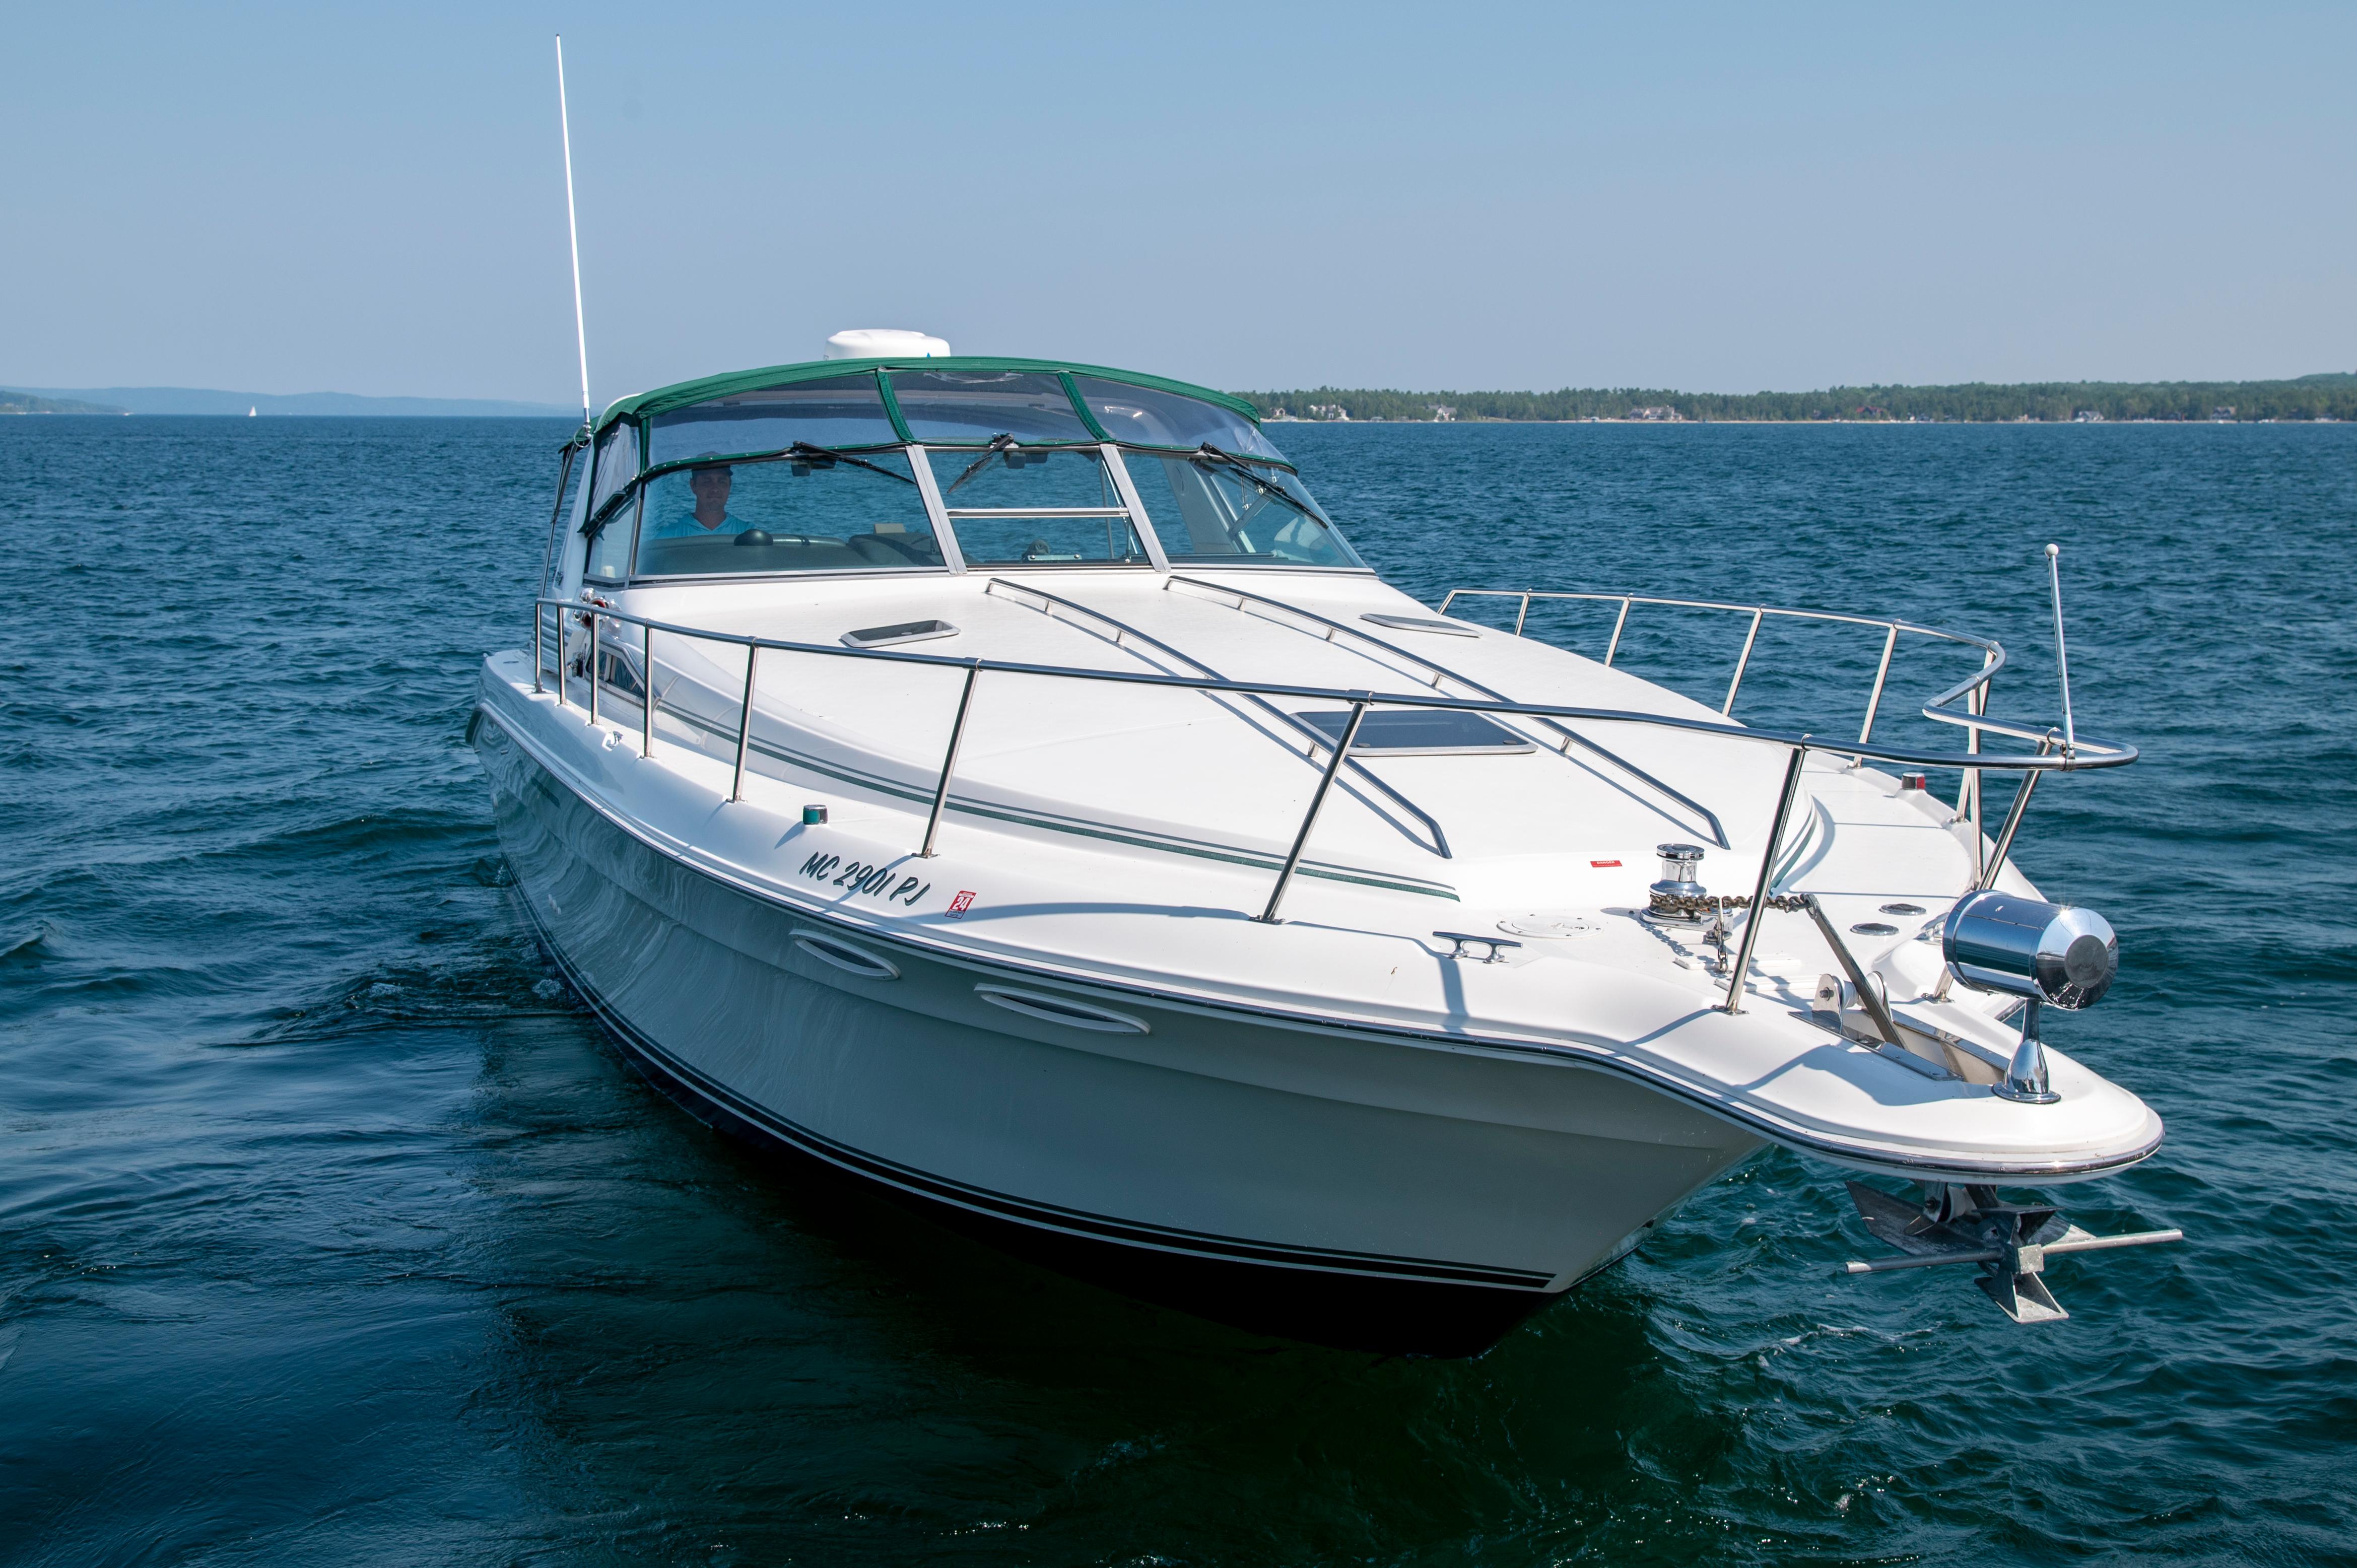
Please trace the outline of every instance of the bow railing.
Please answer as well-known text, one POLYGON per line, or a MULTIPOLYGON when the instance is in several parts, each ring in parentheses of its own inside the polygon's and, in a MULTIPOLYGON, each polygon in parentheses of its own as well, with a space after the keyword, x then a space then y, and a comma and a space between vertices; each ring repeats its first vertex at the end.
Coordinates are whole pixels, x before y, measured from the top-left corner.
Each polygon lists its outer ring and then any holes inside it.
MULTIPOLYGON (((1523 598, 1562 597, 1622 599, 1621 624, 1631 603, 1743 610, 1758 618, 1775 614, 1883 627, 1888 635, 1872 704, 1858 741, 1830 744, 1814 736, 1659 713, 1486 698, 1447 697, 1431 691, 1385 692, 952 656, 761 637, 661 620, 596 602, 541 596, 534 601, 534 693, 545 693, 553 671, 556 703, 568 706, 571 680, 584 681, 587 722, 600 725, 600 691, 618 693, 639 707, 640 754, 654 757, 657 714, 666 704, 654 679, 657 635, 746 650, 729 802, 742 802, 761 654, 770 652, 933 667, 961 677, 961 695, 937 775, 919 856, 931 857, 971 714, 975 685, 984 674, 1067 680, 1261 698, 1291 698, 1346 704, 1349 710, 1258 920, 1274 924, 1326 800, 1368 710, 1388 708, 1462 712, 1501 717, 1629 725, 1711 736, 1786 751, 1772 822, 1762 851, 1750 908, 1763 908, 1807 756, 1813 750, 1921 768, 2016 771, 2025 778, 1989 862, 1975 867, 1977 886, 1992 884, 2011 843, 2031 782, 2049 772, 2116 767, 2136 760, 2136 747, 2078 734, 2074 747, 2060 747, 2058 732, 1990 720, 1983 713, 1989 679, 2003 663, 2003 650, 1992 641, 1889 619, 1638 596, 1458 590, 1441 607, 1470 593, 1523 598), (1983 649, 1981 671, 1925 706, 1925 715, 1968 727, 1970 749, 1952 754, 1874 745, 1870 732, 1896 639, 1903 630, 1983 649), (2036 753, 1990 753, 1979 749, 1983 731, 2039 742, 2036 753), (611 682, 608 672, 636 651, 635 694, 611 682), (638 648, 607 643, 607 625, 639 628, 638 648), (1934 711, 1961 698, 1975 703, 1967 716, 1934 711), (554 622, 557 657, 552 671, 546 650, 554 622), (585 656, 574 663, 576 639, 587 644, 585 656)), ((1724 1009, 1738 1013, 1760 920, 1747 918, 1724 1009)), ((1982 843, 1975 789, 1972 838, 1976 859, 1982 843)), ((1739 667, 1727 705, 1742 679, 1739 667)))

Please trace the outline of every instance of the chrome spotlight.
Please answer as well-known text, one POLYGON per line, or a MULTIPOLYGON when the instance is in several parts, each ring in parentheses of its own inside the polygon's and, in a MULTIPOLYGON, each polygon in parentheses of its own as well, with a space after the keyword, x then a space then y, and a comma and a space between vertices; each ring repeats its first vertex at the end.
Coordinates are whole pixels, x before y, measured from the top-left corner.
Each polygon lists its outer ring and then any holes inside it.
POLYGON ((1968 987, 2026 998, 2022 1037, 2003 1080, 1993 1090, 2000 1097, 2030 1103, 2051 1103, 2060 1098, 2050 1089, 2039 1026, 2043 1004, 2079 1011, 2101 1000, 2117 971, 2117 937, 2107 921, 2095 912, 1989 890, 1970 894, 1953 907, 1943 928, 1943 952, 1951 974, 1968 987))

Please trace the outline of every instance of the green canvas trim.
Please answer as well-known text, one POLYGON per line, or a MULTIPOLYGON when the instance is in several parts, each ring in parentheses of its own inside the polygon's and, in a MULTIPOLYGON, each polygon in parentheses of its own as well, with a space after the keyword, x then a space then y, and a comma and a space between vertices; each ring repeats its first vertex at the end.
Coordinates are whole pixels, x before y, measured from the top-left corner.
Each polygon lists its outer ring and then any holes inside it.
POLYGON ((1080 394, 1072 374, 1067 371, 1060 373, 1058 379, 1086 429, 1092 433, 1101 446, 1113 441, 1100 424, 1084 398, 1080 394))
MULTIPOLYGON (((1147 373, 1067 361, 971 356, 909 359, 837 360, 802 362, 727 373, 674 384, 616 401, 597 418, 597 433, 624 418, 639 424, 658 414, 722 396, 852 374, 865 369, 878 372, 888 411, 906 437, 884 371, 899 370, 1001 371, 1088 375, 1209 402, 1240 414, 1259 425, 1260 416, 1253 403, 1227 392, 1147 373)), ((1092 428, 1084 401, 1074 398, 1074 406, 1092 428)))
POLYGON ((881 400, 888 420, 898 435, 902 445, 917 445, 899 404, 891 384, 891 377, 879 368, 872 376, 878 388, 881 400))

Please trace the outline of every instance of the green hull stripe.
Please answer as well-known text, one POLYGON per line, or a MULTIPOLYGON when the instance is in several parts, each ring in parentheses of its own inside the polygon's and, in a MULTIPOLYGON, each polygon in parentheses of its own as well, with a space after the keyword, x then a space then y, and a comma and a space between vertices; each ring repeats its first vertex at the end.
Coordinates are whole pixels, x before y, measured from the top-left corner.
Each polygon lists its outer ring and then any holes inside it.
MULTIPOLYGON (((1279 856, 1199 843, 1076 821, 962 801, 952 795, 944 809, 948 811, 1151 850, 1275 872, 1283 865, 1279 856)), ((755 739, 748 749, 774 760, 864 789, 930 806, 930 793, 824 762, 755 739)), ((1459 902, 1453 889, 1437 883, 1392 877, 1304 860, 1296 875, 1459 902)), ((711 737, 734 745, 734 734, 699 717, 669 708, 670 716, 711 737)))

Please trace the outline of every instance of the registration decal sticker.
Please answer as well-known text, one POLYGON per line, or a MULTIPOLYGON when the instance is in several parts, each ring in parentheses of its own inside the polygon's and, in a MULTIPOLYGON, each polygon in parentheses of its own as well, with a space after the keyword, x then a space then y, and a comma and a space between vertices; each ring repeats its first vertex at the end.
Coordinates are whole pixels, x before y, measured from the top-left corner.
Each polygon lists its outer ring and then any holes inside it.
POLYGON ((961 890, 955 895, 947 907, 946 915, 951 918, 961 918, 972 907, 975 895, 973 890, 961 890))

